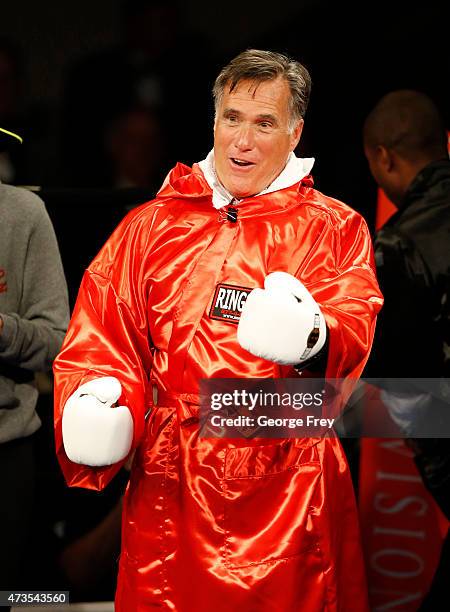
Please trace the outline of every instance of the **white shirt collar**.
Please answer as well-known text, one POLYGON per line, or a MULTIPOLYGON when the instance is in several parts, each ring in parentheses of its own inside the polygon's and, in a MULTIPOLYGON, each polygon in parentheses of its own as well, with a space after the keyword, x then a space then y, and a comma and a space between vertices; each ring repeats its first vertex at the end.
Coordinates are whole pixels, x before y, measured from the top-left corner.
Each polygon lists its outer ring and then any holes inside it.
MULTIPOLYGON (((257 195, 262 195, 292 186, 310 173, 315 160, 314 158, 298 158, 292 151, 289 156, 285 167, 275 180, 264 190, 257 195)), ((198 163, 208 184, 213 192, 213 204, 214 208, 219 209, 229 204, 234 199, 238 202, 220 182, 215 171, 214 156, 214 150, 211 150, 206 158, 198 163)))

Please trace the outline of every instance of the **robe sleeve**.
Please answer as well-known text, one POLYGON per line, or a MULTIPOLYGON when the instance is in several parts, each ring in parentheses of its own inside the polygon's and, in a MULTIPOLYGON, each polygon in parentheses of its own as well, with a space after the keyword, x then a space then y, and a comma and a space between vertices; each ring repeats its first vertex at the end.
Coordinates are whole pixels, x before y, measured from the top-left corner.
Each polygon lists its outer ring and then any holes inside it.
MULTIPOLYGON (((314 283, 310 288, 312 295, 319 304, 326 320, 329 333, 328 357, 326 371, 326 379, 346 379, 341 385, 340 409, 350 394, 365 365, 370 353, 375 329, 376 316, 384 302, 376 278, 374 263, 372 242, 366 223, 360 215, 352 211, 335 233, 335 242, 333 246, 335 257, 335 270, 333 274, 314 283)), ((338 407, 336 403, 332 409, 335 417, 338 407)))
POLYGON ((149 380, 152 357, 151 345, 147 317, 147 296, 149 289, 143 268, 146 229, 133 210, 117 228, 84 275, 71 321, 62 349, 54 364, 55 382, 55 432, 57 456, 68 485, 100 490, 104 488, 121 467, 125 460, 115 465, 97 468, 75 464, 68 459, 63 446, 61 421, 64 405, 72 393, 82 384, 97 377, 114 376, 120 381, 123 390, 118 404, 129 407, 134 423, 134 435, 130 455, 138 444, 143 433, 146 413, 151 406, 151 391, 149 380))

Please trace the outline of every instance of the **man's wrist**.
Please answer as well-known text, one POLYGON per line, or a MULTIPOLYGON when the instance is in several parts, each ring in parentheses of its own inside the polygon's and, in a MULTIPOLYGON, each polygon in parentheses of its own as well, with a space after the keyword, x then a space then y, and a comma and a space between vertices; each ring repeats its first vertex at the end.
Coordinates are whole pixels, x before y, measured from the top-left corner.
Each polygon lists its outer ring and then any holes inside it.
POLYGON ((304 370, 307 370, 315 372, 321 372, 324 376, 327 367, 329 344, 329 330, 327 325, 326 327, 326 335, 325 342, 321 349, 312 357, 301 362, 293 366, 296 371, 300 372, 304 370))

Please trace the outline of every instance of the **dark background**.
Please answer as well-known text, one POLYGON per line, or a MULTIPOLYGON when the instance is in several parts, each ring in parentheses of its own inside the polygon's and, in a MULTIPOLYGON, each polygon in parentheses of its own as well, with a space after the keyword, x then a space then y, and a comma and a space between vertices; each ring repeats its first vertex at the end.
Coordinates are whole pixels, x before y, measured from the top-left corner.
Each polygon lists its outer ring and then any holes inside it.
MULTIPOLYGON (((299 153, 317 158, 313 172, 317 186, 326 193, 343 200, 373 221, 375 191, 361 148, 361 129, 364 118, 379 98, 388 91, 400 88, 415 88, 429 94, 439 106, 449 127, 449 21, 443 1, 422 3, 386 1, 350 3, 315 0, 234 3, 188 0, 182 3, 153 3, 171 6, 172 13, 155 13, 152 27, 141 28, 161 51, 150 68, 165 84, 162 99, 163 143, 157 149, 163 151, 150 191, 154 190, 176 160, 192 163, 204 157, 212 144, 212 109, 210 89, 218 70, 239 51, 251 46, 287 52, 304 63, 312 74, 313 90, 299 153)), ((24 69, 20 97, 22 123, 16 122, 26 140, 20 154, 26 158, 14 182, 55 187, 110 187, 111 183, 104 157, 102 139, 109 120, 131 103, 129 93, 139 76, 129 76, 123 60, 124 3, 129 7, 140 3, 103 0, 55 3, 50 0, 35 2, 2 3, 0 36, 16 43, 22 51, 24 69)))
MULTIPOLYGON (((12 184, 42 186, 40 191, 55 225, 73 304, 83 270, 129 207, 152 198, 171 166, 178 160, 190 164, 204 158, 212 145, 213 109, 210 90, 220 68, 247 46, 286 52, 305 64, 311 72, 314 87, 298 154, 317 158, 313 173, 317 188, 359 210, 373 226, 377 189, 369 174, 361 143, 361 129, 365 117, 381 96, 394 89, 411 88, 426 92, 438 105, 450 129, 449 56, 450 20, 444 11, 445 2, 372 2, 350 3, 315 0, 234 3, 188 0, 182 3, 108 0, 83 0, 60 2, 41 0, 37 2, 2 2, 0 17, 0 127, 16 130, 24 137, 24 145, 0 137, 0 172, 5 159, 14 173, 12 184), (138 125, 147 138, 133 143, 134 154, 148 161, 151 171, 132 189, 120 189, 109 142, 118 122, 137 110, 141 113, 138 125), (146 14, 134 21, 128 43, 125 34, 133 6, 146 14), (2 60, 2 48, 14 59, 14 75, 2 60)), ((118 542, 120 496, 127 478, 124 474, 103 494, 66 489, 57 466, 52 442, 51 395, 43 395, 38 408, 44 425, 37 435, 38 502, 27 563, 23 571, 26 588, 70 588, 74 600, 113 598, 118 542), (113 535, 106 549, 98 544, 104 539, 104 530, 113 535), (91 583, 82 568, 90 566, 91 583)))

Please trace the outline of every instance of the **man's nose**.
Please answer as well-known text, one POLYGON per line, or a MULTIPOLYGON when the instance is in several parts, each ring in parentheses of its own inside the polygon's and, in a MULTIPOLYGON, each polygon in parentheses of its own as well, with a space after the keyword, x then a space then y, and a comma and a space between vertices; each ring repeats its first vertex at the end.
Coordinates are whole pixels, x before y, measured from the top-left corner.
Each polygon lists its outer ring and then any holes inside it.
POLYGON ((236 139, 235 144, 238 149, 243 151, 252 149, 254 145, 254 140, 252 131, 251 126, 244 124, 240 126, 236 139))

